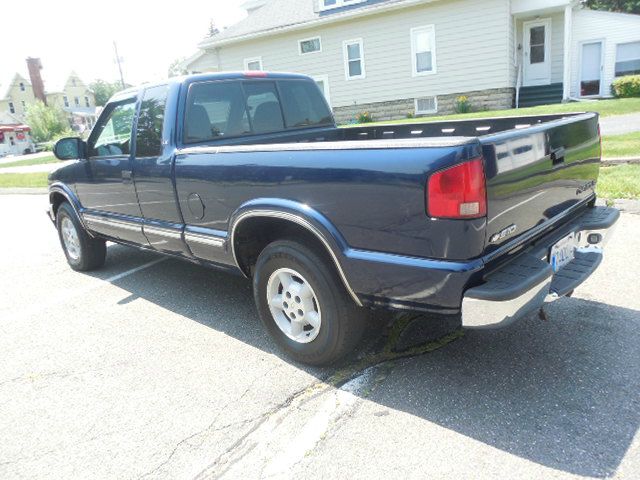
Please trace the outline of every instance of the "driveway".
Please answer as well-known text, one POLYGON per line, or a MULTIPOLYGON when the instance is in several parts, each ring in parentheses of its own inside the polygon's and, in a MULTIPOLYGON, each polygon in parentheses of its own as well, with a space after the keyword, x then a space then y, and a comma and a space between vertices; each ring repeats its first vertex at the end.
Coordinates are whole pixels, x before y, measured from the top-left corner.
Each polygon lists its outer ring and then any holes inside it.
POLYGON ((640 112, 636 113, 606 117, 600 117, 600 124, 602 135, 618 135, 640 131, 640 112))
POLYGON ((413 347, 414 356, 386 351, 383 325, 395 317, 379 314, 372 319, 374 327, 356 358, 330 369, 307 368, 280 356, 256 317, 249 281, 183 262, 111 244, 105 269, 89 274, 74 273, 66 266, 55 232, 44 214, 47 197, 2 195, 0 201, 4 229, 0 239, 2 275, 0 289, 0 478, 189 478, 348 478, 352 479, 461 478, 600 478, 635 479, 640 477, 640 295, 637 273, 640 269, 640 216, 624 213, 600 270, 571 297, 548 305, 545 317, 537 314, 500 331, 469 331, 459 339, 453 324, 437 318, 397 315, 394 330, 404 347, 413 347))

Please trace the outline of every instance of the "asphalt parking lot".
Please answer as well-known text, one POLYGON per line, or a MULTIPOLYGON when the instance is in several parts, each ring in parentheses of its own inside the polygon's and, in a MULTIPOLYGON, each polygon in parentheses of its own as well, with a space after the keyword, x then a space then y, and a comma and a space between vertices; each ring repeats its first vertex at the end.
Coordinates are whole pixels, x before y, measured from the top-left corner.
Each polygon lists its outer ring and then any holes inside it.
POLYGON ((376 340, 389 316, 376 316, 374 331, 356 358, 334 368, 312 369, 283 359, 260 326, 247 280, 117 245, 110 245, 105 269, 86 275, 68 269, 54 230, 45 215, 45 195, 0 195, 2 221, 0 299, 0 478, 297 478, 389 478, 640 478, 640 215, 624 213, 600 270, 571 297, 548 305, 545 318, 537 314, 502 330, 469 332, 451 343, 427 343, 453 329, 433 318, 417 317, 406 328, 401 339, 423 354, 398 359, 384 354, 385 342, 376 340))

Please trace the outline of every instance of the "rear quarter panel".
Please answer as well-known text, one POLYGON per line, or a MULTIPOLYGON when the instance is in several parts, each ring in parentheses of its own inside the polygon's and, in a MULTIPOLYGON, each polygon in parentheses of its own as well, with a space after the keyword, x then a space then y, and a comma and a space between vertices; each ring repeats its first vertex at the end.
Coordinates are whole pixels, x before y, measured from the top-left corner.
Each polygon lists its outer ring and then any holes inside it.
POLYGON ((260 151, 260 146, 253 146, 254 150, 223 153, 178 153, 175 163, 176 186, 179 203, 187 224, 226 232, 232 213, 245 202, 259 198, 278 198, 302 203, 321 213, 336 227, 350 248, 437 259, 469 259, 481 254, 485 237, 485 219, 462 221, 429 219, 425 210, 425 185, 428 175, 434 171, 479 155, 479 143, 474 143, 452 147, 416 148, 342 149, 275 151, 260 151), (187 200, 191 193, 198 193, 205 205, 205 215, 201 220, 190 215, 187 200))

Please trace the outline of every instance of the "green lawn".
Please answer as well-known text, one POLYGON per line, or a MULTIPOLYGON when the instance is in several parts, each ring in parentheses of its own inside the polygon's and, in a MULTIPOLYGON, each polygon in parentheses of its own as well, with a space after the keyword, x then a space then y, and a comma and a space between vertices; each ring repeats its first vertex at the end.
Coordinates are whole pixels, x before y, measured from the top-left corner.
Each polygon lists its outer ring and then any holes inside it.
POLYGON ((640 158, 640 132, 635 132, 621 135, 609 136, 603 136, 603 158, 632 157, 640 158))
POLYGON ((47 185, 48 173, 44 172, 32 173, 0 173, 0 188, 36 187, 46 187, 47 185))
POLYGON ((416 122, 420 123, 427 122, 479 118, 496 117, 538 115, 560 113, 568 113, 590 111, 598 112, 602 117, 640 112, 640 98, 626 98, 624 99, 615 99, 592 101, 564 103, 517 109, 474 112, 466 114, 457 114, 438 116, 401 119, 399 120, 377 122, 369 125, 416 122))
POLYGON ((640 199, 640 165, 634 164, 623 165, 610 167, 601 167, 597 188, 597 193, 599 197, 609 199, 640 199))
POLYGON ((48 156, 23 160, 17 160, 12 162, 0 164, 0 169, 4 168, 13 167, 25 166, 45 164, 54 163, 60 161, 52 155, 48 156))

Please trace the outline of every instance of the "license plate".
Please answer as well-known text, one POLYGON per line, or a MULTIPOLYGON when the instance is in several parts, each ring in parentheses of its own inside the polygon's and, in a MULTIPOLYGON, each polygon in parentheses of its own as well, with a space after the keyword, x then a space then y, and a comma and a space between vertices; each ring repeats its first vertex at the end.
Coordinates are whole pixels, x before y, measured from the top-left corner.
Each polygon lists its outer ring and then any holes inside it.
POLYGON ((562 239, 552 246, 550 251, 549 260, 550 263, 554 272, 558 271, 574 259, 576 246, 576 234, 573 232, 562 239))

